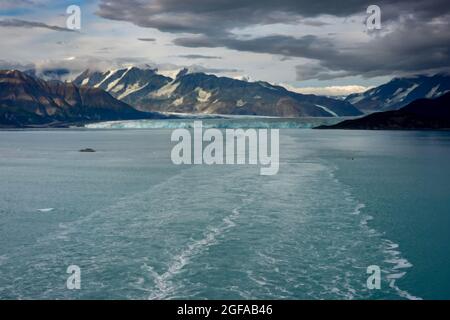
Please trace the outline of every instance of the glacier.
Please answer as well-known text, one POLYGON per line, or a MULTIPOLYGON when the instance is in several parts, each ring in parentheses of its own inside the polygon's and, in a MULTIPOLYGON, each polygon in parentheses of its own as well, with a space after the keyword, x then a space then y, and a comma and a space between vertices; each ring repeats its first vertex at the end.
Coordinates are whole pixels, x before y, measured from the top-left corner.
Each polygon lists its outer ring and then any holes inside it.
MULTIPOLYGON (((336 117, 330 118, 278 118, 256 117, 252 118, 235 116, 237 117, 217 118, 200 117, 203 121, 204 128, 233 129, 245 129, 249 128, 262 129, 304 129, 313 128, 322 125, 332 125, 349 118, 336 117)), ((186 129, 193 129, 195 116, 189 118, 181 119, 159 120, 133 120, 111 121, 86 124, 84 128, 91 129, 177 129, 181 128, 186 129)))

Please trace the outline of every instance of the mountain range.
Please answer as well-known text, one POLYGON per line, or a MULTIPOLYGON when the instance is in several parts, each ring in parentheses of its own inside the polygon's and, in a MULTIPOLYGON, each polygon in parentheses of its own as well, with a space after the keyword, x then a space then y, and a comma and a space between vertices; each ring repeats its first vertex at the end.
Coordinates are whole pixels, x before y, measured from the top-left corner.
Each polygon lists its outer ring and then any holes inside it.
POLYGON ((393 130, 434 129, 450 129, 450 92, 434 99, 419 99, 398 110, 374 113, 358 119, 347 120, 332 126, 323 126, 318 128, 325 129, 349 129, 372 130, 393 130))
MULTIPOLYGON (((439 74, 432 76, 419 76, 404 78, 396 78, 387 83, 359 94, 353 94, 344 99, 295 93, 283 87, 260 81, 252 82, 207 74, 199 72, 190 72, 186 69, 180 70, 176 76, 169 77, 159 73, 157 69, 130 67, 103 72, 86 70, 71 82, 64 82, 57 80, 48 80, 67 74, 67 70, 46 70, 45 72, 8 70, 0 71, 0 125, 12 127, 35 126, 65 126, 72 124, 101 121, 162 118, 167 118, 169 113, 271 116, 282 117, 328 117, 357 116, 372 112, 398 110, 421 98, 429 99, 443 96, 450 91, 450 76, 446 74, 439 74)), ((408 127, 421 126, 414 120, 408 116, 408 127)), ((430 103, 419 100, 422 107, 426 108, 430 103)), ((404 116, 404 114, 388 113, 389 116, 404 116)), ((368 120, 384 118, 378 115, 368 120)), ((419 117, 428 115, 415 113, 419 117)))
POLYGON ((357 116, 363 114, 348 102, 321 96, 299 94, 289 91, 283 87, 270 84, 266 82, 251 82, 197 72, 192 74, 186 69, 181 70, 174 79, 161 75, 154 69, 141 69, 134 67, 130 68, 100 72, 87 70, 74 80, 74 84, 80 86, 86 86, 103 89, 118 99, 133 106, 140 111, 151 111, 181 113, 219 114, 232 115, 248 115, 290 117, 320 117, 357 116))
POLYGON ((116 99, 102 89, 84 86, 79 87, 71 83, 66 83, 59 81, 45 81, 16 70, 2 70, 0 74, 0 125, 10 127, 39 126, 65 126, 70 123, 81 123, 99 121, 131 119, 164 118, 164 116, 156 113, 146 113, 138 111, 125 103, 116 99))
POLYGON ((425 98, 436 98, 450 91, 450 75, 442 73, 431 76, 419 75, 413 77, 399 78, 395 78, 389 82, 380 86, 371 89, 365 92, 356 94, 349 95, 345 100, 353 105, 364 113, 369 113, 381 111, 397 110, 418 99, 425 98))

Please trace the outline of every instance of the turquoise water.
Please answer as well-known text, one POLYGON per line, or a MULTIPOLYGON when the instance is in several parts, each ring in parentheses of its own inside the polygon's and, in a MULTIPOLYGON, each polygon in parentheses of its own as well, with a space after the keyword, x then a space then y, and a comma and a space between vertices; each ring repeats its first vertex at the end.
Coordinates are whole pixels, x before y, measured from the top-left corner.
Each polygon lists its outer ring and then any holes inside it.
POLYGON ((0 131, 0 298, 87 299, 374 299, 450 298, 449 209, 450 133, 323 131, 303 129, 282 129, 280 136, 280 172, 274 176, 260 176, 258 166, 173 166, 170 160, 170 130, 86 130, 0 131), (368 290, 366 268, 377 264, 382 270, 381 290, 368 290), (67 290, 66 285, 68 265, 78 265, 81 269, 81 290, 67 290), (79 153, 78 149, 93 147, 97 153, 79 153))

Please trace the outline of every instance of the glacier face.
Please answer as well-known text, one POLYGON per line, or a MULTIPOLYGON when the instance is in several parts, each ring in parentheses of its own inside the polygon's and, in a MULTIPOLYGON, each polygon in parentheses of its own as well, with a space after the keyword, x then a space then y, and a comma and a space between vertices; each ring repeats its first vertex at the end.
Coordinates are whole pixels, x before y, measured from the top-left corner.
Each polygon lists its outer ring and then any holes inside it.
POLYGON ((343 118, 301 118, 293 119, 273 118, 257 117, 253 118, 236 116, 238 117, 219 118, 198 117, 181 119, 159 120, 113 121, 95 123, 84 125, 88 129, 175 129, 182 128, 189 129, 193 128, 195 119, 201 119, 203 123, 203 128, 234 129, 246 129, 250 128, 261 129, 304 129, 313 128, 322 125, 333 125, 343 120, 343 118))

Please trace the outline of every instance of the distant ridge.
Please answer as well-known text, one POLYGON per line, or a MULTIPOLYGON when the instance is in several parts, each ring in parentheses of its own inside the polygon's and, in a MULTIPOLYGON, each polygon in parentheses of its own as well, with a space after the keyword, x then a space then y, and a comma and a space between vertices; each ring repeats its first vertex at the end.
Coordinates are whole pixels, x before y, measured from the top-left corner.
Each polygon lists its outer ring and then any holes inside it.
POLYGON ((321 126, 320 129, 350 129, 373 130, 403 130, 426 129, 450 129, 450 92, 442 96, 434 99, 420 99, 413 102, 399 110, 374 113, 358 119, 344 121, 335 125, 329 126, 321 126))

